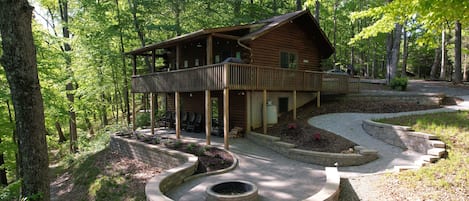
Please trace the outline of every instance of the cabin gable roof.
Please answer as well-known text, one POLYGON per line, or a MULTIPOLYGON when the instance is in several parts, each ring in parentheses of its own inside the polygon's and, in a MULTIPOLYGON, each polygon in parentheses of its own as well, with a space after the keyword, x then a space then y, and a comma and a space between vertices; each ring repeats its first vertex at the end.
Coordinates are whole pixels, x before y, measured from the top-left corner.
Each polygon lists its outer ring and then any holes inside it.
POLYGON ((250 24, 225 27, 203 29, 190 33, 179 36, 157 43, 145 46, 126 53, 129 55, 142 55, 151 50, 165 48, 175 45, 180 42, 188 41, 206 37, 209 35, 216 35, 217 34, 222 35, 227 32, 240 31, 247 33, 239 36, 227 35, 223 35, 226 36, 244 43, 249 43, 287 23, 300 23, 303 28, 320 47, 321 58, 325 59, 334 53, 335 50, 316 20, 312 15, 309 10, 302 10, 277 16, 267 19, 254 22, 250 24))

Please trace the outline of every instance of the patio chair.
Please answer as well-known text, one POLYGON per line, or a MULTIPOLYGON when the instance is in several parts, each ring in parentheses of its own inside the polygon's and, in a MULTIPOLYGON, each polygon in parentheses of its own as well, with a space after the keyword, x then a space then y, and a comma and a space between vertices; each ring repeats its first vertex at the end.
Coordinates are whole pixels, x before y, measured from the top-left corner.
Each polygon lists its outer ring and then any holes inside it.
POLYGON ((196 117, 196 119, 194 123, 194 131, 197 132, 202 132, 203 130, 203 116, 202 114, 198 114, 196 117))
POLYGON ((169 120, 169 124, 170 128, 175 128, 175 119, 176 117, 175 112, 171 112, 171 116, 170 114, 171 118, 169 120))
POLYGON ((166 112, 158 121, 159 128, 160 127, 169 127, 171 122, 171 111, 166 111, 166 112))
POLYGON ((195 130, 195 123, 199 114, 197 113, 193 113, 192 116, 191 115, 188 121, 187 127, 187 131, 192 132, 195 130))
POLYGON ((181 120, 180 126, 181 124, 181 129, 184 129, 184 122, 186 122, 188 118, 188 116, 187 112, 181 112, 180 117, 180 122, 181 120))
POLYGON ((191 112, 188 112, 187 115, 186 121, 183 121, 182 124, 181 128, 188 131, 190 127, 189 125, 193 124, 193 123, 195 119, 195 113, 191 112))

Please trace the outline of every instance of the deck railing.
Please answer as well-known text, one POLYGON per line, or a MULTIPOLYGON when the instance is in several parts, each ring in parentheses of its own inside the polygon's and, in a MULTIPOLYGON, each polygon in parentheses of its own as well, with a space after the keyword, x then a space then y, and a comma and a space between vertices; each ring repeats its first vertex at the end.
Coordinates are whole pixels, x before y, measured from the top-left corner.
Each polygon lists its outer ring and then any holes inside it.
POLYGON ((258 66, 246 64, 222 63, 207 66, 155 73, 143 75, 136 75, 132 77, 132 91, 141 93, 148 92, 172 92, 176 91, 185 92, 209 90, 221 90, 225 88, 232 90, 274 90, 281 91, 286 90, 309 91, 318 91, 345 92, 349 90, 348 80, 348 76, 324 74, 320 72, 306 71, 258 66))

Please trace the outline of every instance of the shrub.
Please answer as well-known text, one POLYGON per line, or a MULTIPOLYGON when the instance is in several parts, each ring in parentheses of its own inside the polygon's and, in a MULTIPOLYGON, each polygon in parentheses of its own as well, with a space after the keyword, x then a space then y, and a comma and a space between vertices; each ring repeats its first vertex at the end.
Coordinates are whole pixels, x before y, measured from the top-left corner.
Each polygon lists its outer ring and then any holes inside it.
POLYGON ((405 91, 407 87, 408 81, 408 79, 404 77, 394 77, 390 82, 390 87, 394 90, 405 91))
POLYGON ((150 117, 150 113, 146 112, 144 113, 138 113, 136 119, 136 125, 137 127, 148 126, 150 125, 151 118, 150 117))

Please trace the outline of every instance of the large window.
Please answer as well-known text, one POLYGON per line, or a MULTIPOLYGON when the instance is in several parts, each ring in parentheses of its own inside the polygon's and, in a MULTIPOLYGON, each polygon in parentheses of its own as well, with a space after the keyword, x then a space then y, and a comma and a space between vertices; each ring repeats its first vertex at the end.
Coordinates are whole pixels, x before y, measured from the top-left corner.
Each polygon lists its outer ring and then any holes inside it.
POLYGON ((296 69, 298 64, 298 58, 296 53, 286 52, 280 52, 280 66, 281 68, 285 68, 296 69))

